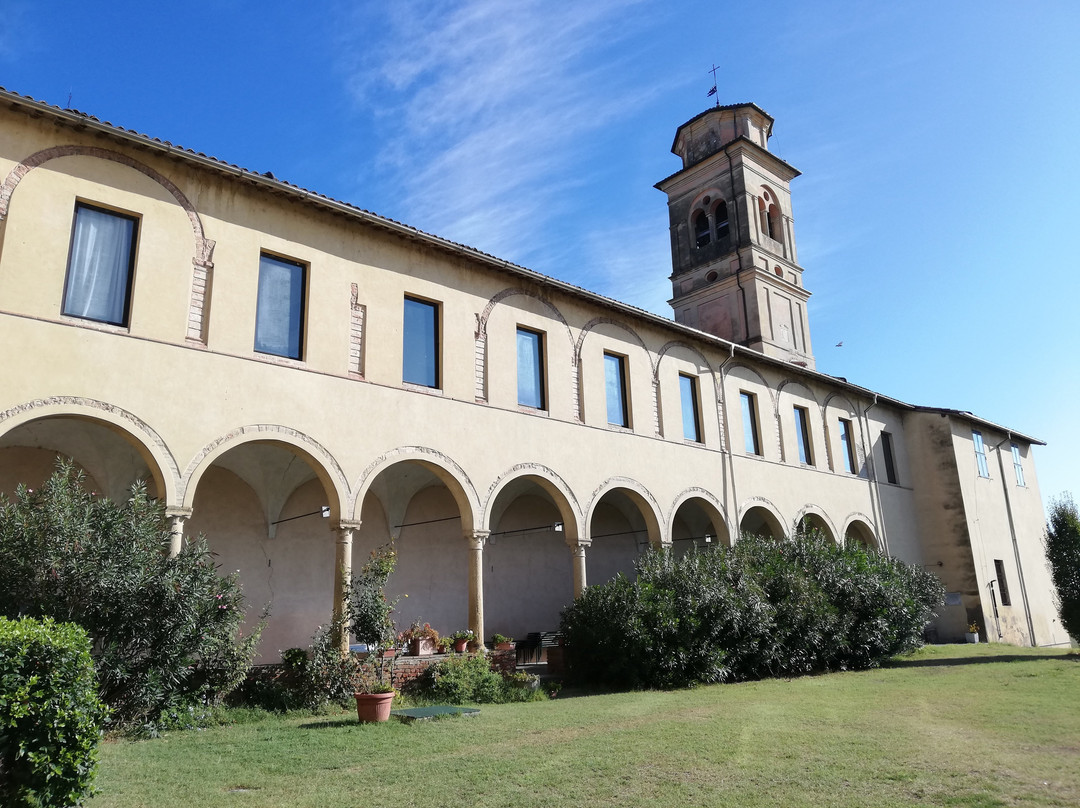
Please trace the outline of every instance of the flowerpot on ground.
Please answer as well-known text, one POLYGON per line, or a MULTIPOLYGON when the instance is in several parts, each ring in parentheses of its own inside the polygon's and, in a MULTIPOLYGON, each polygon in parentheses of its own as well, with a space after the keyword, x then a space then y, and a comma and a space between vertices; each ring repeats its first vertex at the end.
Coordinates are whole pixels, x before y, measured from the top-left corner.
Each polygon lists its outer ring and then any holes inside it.
POLYGON ((411 639, 410 649, 412 656, 425 656, 434 654, 436 645, 433 639, 425 637, 411 639))
POLYGON ((979 634, 975 632, 967 632, 965 635, 967 643, 979 643, 979 634))
POLYGON ((355 693, 358 720, 363 723, 374 723, 388 721, 390 715, 393 698, 395 694, 391 691, 386 693, 355 693))
POLYGON ((457 653, 462 653, 466 651, 468 644, 468 640, 463 639, 453 641, 453 650, 457 653))

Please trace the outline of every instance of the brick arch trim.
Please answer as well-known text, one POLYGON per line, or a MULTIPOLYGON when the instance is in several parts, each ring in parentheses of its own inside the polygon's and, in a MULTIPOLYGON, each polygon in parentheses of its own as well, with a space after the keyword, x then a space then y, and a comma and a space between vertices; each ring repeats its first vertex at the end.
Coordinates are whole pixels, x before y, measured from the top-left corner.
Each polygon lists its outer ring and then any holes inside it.
POLYGON ((85 156, 111 161, 134 169, 163 187, 176 200, 187 216, 192 228, 195 246, 192 262, 194 269, 187 338, 201 344, 206 342, 206 324, 205 319, 209 274, 213 267, 214 241, 206 237, 202 221, 195 207, 182 191, 169 179, 153 168, 125 154, 104 148, 71 144, 42 149, 27 157, 10 170, 0 188, 0 222, 7 217, 14 192, 22 180, 30 171, 54 159, 71 156, 85 156))

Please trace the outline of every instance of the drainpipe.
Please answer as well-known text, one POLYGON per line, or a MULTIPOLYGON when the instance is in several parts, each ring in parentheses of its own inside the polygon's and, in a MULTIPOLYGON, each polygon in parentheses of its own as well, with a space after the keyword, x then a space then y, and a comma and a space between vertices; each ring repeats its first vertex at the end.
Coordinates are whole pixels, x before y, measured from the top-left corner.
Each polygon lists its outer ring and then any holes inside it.
MULTIPOLYGON (((732 341, 730 345, 730 354, 719 367, 721 386, 721 392, 723 407, 722 411, 723 421, 726 427, 725 434, 729 470, 731 495, 735 503, 735 516, 734 535, 729 534, 729 543, 733 545, 740 530, 738 508, 738 500, 736 487, 733 450, 731 444, 731 421, 729 415, 728 399, 726 387, 726 367, 734 359, 735 345, 732 341)), ((724 485, 725 507, 730 523, 732 510, 731 503, 727 498, 729 487, 724 485)), ((729 524, 729 531, 733 530, 729 524)))
POLYGON ((887 536, 880 498, 879 482, 872 450, 872 444, 868 446, 869 428, 869 412, 878 404, 878 394, 874 393, 873 401, 865 409, 861 415, 863 426, 862 444, 869 467, 868 483, 871 496, 871 502, 877 529, 881 543, 881 549, 885 554, 889 554, 887 536))
POLYGON ((1011 442, 1011 433, 1006 431, 1006 437, 994 447, 998 457, 1001 481, 1007 513, 1008 521, 1021 595, 1023 603, 1026 621, 1029 632, 1029 640, 1033 648, 1037 646, 1033 623, 1031 615, 1016 531, 1008 484, 1006 478, 1004 463, 1000 447, 1007 442, 1011 442))

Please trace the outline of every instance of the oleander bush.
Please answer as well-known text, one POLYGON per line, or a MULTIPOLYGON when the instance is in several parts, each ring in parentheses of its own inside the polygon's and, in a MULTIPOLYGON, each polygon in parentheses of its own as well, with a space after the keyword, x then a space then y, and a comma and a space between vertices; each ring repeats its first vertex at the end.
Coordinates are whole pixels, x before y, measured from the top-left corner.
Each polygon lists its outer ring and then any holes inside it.
POLYGON ((570 674, 580 681, 621 688, 672 688, 704 683, 874 667, 890 656, 920 647, 926 622, 943 599, 943 587, 933 574, 857 545, 840 546, 814 532, 799 532, 790 542, 745 535, 731 548, 717 547, 676 558, 668 551, 649 551, 639 559, 635 581, 621 576, 608 583, 591 587, 563 613, 562 626, 570 674))
POLYGON ((1072 639, 1080 642, 1080 516, 1071 495, 1065 494, 1051 501, 1049 511, 1049 519, 1044 540, 1046 554, 1055 588, 1056 602, 1061 623, 1072 639))
POLYGON ((8 808, 64 808, 79 804, 90 795, 97 762, 97 750, 108 708, 99 700, 87 633, 77 625, 27 618, 12 621, 0 616, 0 804, 8 808))
POLYGON ((169 531, 162 504, 148 497, 144 485, 135 485, 128 503, 114 503, 85 489, 85 476, 68 462, 59 462, 56 473, 38 490, 20 487, 13 501, 0 496, 0 615, 42 617, 79 623, 91 638, 91 652, 102 698, 111 707, 116 724, 129 727, 145 726, 152 734, 159 717, 216 704, 245 677, 262 627, 245 637, 239 635, 244 616, 243 598, 236 574, 220 575, 205 539, 189 542, 175 558, 167 555, 169 531))

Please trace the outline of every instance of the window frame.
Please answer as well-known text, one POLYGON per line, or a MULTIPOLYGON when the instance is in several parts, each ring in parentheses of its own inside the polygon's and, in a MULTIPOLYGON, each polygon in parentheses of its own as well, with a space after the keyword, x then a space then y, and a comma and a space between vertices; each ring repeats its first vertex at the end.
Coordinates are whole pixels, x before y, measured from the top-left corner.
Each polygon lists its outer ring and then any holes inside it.
POLYGON ((261 251, 259 257, 259 270, 256 289, 256 311, 254 329, 253 349, 256 353, 299 361, 303 360, 305 341, 307 290, 309 267, 306 263, 267 251, 261 251), (271 346, 264 343, 260 348, 260 313, 262 309, 263 271, 265 261, 299 271, 299 300, 296 324, 291 323, 291 307, 290 305, 289 339, 295 336, 296 344, 295 353, 286 348, 285 352, 275 349, 271 346))
POLYGON ((435 301, 406 293, 403 298, 402 339, 402 383, 435 390, 440 390, 442 385, 441 362, 441 304, 435 301), (425 364, 419 378, 409 376, 410 365, 417 362, 415 351, 420 350, 415 347, 410 349, 411 339, 410 320, 409 316, 410 304, 415 307, 413 311, 430 311, 430 334, 424 333, 412 337, 412 341, 422 341, 425 354, 430 350, 430 364, 423 356, 419 359, 425 364))
POLYGON ((757 407, 757 396, 753 393, 744 390, 740 390, 744 444, 744 454, 761 457, 763 455, 758 422, 757 407))
POLYGON ((545 332, 519 325, 516 329, 515 347, 517 367, 517 401, 518 405, 532 410, 547 411, 545 332), (521 340, 524 335, 535 339, 535 366, 527 369, 533 378, 529 381, 535 382, 538 401, 522 401, 522 386, 523 372, 521 348, 521 340))
POLYGON ((627 359, 624 355, 603 351, 604 367, 606 415, 608 425, 627 429, 631 428, 631 414, 627 381, 628 377, 627 359), (612 420, 613 412, 610 386, 613 379, 609 370, 614 368, 616 372, 616 379, 618 383, 619 407, 621 411, 621 421, 612 420))
POLYGON ((800 463, 807 466, 814 466, 813 449, 810 428, 810 414, 808 408, 798 405, 793 405, 793 413, 797 445, 800 463))
POLYGON ((1019 445, 1015 443, 1011 443, 1011 452, 1013 460, 1014 472, 1017 487, 1026 487, 1026 481, 1023 469, 1022 458, 1019 445))
POLYGON ((851 419, 838 418, 840 443, 846 472, 854 475, 858 473, 855 452, 853 429, 851 419))
POLYGON ((76 199, 73 213, 64 285, 61 300, 61 315, 87 321, 125 328, 130 326, 131 311, 141 217, 133 213, 124 212, 76 199), (128 245, 127 265, 124 282, 124 298, 121 318, 116 320, 76 313, 70 309, 74 307, 69 297, 72 291, 72 265, 75 255, 79 225, 79 210, 85 210, 98 214, 102 214, 131 223, 131 233, 128 245))
POLYGON ((891 484, 897 484, 898 478, 895 460, 895 455, 891 433, 883 430, 881 436, 882 449, 887 482, 891 484))
POLYGON ((703 443, 703 438, 701 424, 699 386, 698 378, 690 374, 678 373, 679 381, 681 412, 683 435, 684 440, 696 443, 703 443), (688 419, 688 405, 690 418, 688 419))
POLYGON ((972 437, 977 465, 978 476, 982 478, 990 479, 990 475, 986 452, 985 443, 981 431, 977 430, 972 430, 972 437))
POLYGON ((1011 598, 1005 573, 1006 573, 1003 559, 995 559, 994 561, 999 595, 1002 606, 1011 606, 1011 598))

